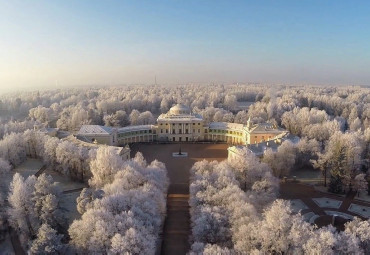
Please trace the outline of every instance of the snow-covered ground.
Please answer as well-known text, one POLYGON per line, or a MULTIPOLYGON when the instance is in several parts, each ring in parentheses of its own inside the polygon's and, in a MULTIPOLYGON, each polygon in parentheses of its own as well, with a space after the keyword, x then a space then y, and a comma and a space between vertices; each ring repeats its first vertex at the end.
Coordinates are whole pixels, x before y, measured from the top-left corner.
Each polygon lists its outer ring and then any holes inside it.
POLYGON ((25 178, 26 178, 37 173, 38 169, 39 171, 43 165, 43 162, 39 159, 34 159, 28 158, 27 160, 13 170, 14 174, 16 172, 20 174, 25 178))
POLYGON ((66 218, 68 222, 68 226, 69 225, 76 219, 79 219, 81 216, 77 210, 77 206, 76 208, 77 203, 76 200, 77 198, 80 194, 80 192, 75 192, 71 193, 63 194, 60 201, 60 204, 63 209, 64 215, 66 218))
POLYGON ((364 206, 356 204, 351 204, 348 210, 349 211, 353 213, 357 214, 365 218, 370 218, 370 207, 366 206, 364 206))
POLYGON ((353 216, 342 212, 337 211, 333 211, 325 210, 325 213, 328 215, 333 215, 340 216, 344 218, 352 220, 353 218, 353 216))
MULTIPOLYGON (((66 217, 69 225, 76 219, 80 219, 80 215, 77 210, 76 206, 77 204, 76 200, 79 195, 81 191, 79 190, 74 192, 68 193, 64 193, 61 197, 60 203, 62 208, 63 208, 65 217, 66 217)), ((63 192, 77 189, 81 189, 87 187, 87 184, 76 181, 71 180, 70 178, 50 169, 46 169, 44 173, 52 176, 54 180, 63 192)))
POLYGON ((5 198, 6 197, 8 192, 10 182, 12 181, 13 177, 14 174, 17 173, 21 174, 24 178, 26 178, 34 174, 39 170, 40 170, 43 165, 43 163, 41 160, 28 158, 27 160, 20 165, 9 172, 2 177, 3 181, 1 182, 0 193, 1 191, 5 198))
POLYGON ((339 209, 342 203, 342 201, 329 198, 323 197, 321 198, 314 198, 312 199, 319 207, 324 208, 332 208, 339 209))
POLYGON ((365 190, 366 191, 361 191, 359 192, 359 196, 356 196, 355 199, 361 200, 365 201, 370 202, 370 195, 367 194, 369 193, 365 190))
POLYGON ((289 200, 291 201, 291 205, 293 212, 297 213, 302 210, 308 209, 308 208, 304 202, 302 200, 298 199, 292 199, 294 200, 289 200))
POLYGON ((80 188, 84 188, 87 187, 87 184, 76 181, 71 180, 68 176, 65 176, 58 172, 54 171, 50 169, 46 169, 44 172, 45 174, 53 176, 52 177, 54 182, 57 182, 57 184, 63 192, 64 191, 71 190, 80 188))

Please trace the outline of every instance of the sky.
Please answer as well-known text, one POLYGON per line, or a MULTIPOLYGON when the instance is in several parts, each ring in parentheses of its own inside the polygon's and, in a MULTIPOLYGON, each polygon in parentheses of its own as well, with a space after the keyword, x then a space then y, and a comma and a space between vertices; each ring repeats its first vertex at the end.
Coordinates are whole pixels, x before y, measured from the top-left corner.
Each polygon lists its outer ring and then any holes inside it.
POLYGON ((53 88, 64 86, 138 84, 153 84, 156 76, 158 84, 209 83, 252 82, 273 83, 370 85, 370 1, 287 0, 283 1, 207 1, 203 0, 139 1, 88 0, 74 1, 65 0, 41 1, 0 0, 0 89, 4 90, 42 87, 53 88))

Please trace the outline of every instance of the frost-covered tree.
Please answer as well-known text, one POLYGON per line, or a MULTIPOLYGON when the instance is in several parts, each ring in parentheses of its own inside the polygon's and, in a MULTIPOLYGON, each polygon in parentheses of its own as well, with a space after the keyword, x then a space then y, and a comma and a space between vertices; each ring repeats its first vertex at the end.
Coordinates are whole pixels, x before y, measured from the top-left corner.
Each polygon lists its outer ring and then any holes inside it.
POLYGON ((81 214, 85 213, 88 208, 90 208, 90 206, 95 199, 100 199, 103 197, 104 193, 102 190, 96 190, 89 188, 84 188, 81 192, 79 196, 76 201, 77 201, 77 209, 80 214, 81 214))
POLYGON ((139 125, 139 121, 140 113, 139 111, 135 109, 134 111, 133 109, 129 116, 130 124, 133 125, 139 125))
POLYGON ((267 163, 271 168, 272 169, 275 176, 280 177, 289 175, 289 174, 295 163, 296 157, 296 149, 293 143, 288 140, 282 143, 278 148, 277 152, 273 152, 271 148, 268 148, 265 152, 263 158, 263 162, 267 163))
POLYGON ((317 159, 317 154, 321 151, 321 147, 319 142, 315 139, 309 139, 305 137, 301 139, 300 140, 296 146, 297 149, 296 154, 297 152, 296 159, 296 164, 299 166, 312 166, 312 161, 316 159, 317 159))
POLYGON ((0 158, 0 176, 2 176, 7 173, 11 170, 11 166, 8 161, 3 159, 4 158, 0 158))
POLYGON ((343 185, 348 185, 350 189, 353 185, 353 181, 355 177, 359 172, 363 163, 364 141, 359 133, 347 133, 335 132, 330 138, 325 147, 325 151, 322 153, 318 153, 318 160, 313 161, 314 167, 321 169, 324 173, 325 177, 330 170, 331 180, 330 190, 334 192, 341 192, 343 185))
POLYGON ((48 123, 51 119, 52 110, 49 108, 44 107, 39 105, 38 107, 33 108, 29 110, 29 117, 33 118, 36 120, 41 122, 42 123, 48 123))
POLYGON ((17 166, 23 162, 26 158, 26 151, 24 142, 22 136, 19 135, 14 133, 10 133, 12 134, 7 135, 2 139, 4 140, 0 140, 0 157, 8 161, 13 166, 17 166))
POLYGON ((23 177, 20 174, 16 173, 13 178, 13 180, 10 185, 10 191, 8 199, 10 206, 8 210, 9 222, 12 227, 18 231, 22 240, 25 241, 32 237, 36 235, 37 231, 32 224, 31 219, 33 215, 33 211, 32 194, 34 190, 34 185, 36 182, 36 177, 30 177, 25 181, 23 177))
POLYGON ((368 231, 370 228, 370 220, 364 221, 357 217, 354 217, 354 219, 346 224, 345 227, 345 232, 350 235, 352 235, 358 238, 360 242, 360 247, 365 251, 369 251, 370 249, 370 232, 368 231))
POLYGON ((59 203, 59 192, 52 181, 51 177, 44 174, 37 178, 33 176, 28 177, 26 180, 16 172, 10 185, 10 190, 8 198, 10 206, 8 209, 9 223, 20 235, 22 243, 26 245, 28 241, 36 238, 37 232, 40 226, 45 223, 58 228, 64 227, 64 219, 60 210, 59 203))
POLYGON ((117 150, 115 148, 106 146, 102 146, 97 149, 96 158, 90 162, 90 169, 93 176, 89 181, 89 184, 94 187, 98 188, 102 187, 107 183, 113 182, 113 176, 122 168, 124 160, 117 154, 117 150))
POLYGON ((353 181, 353 188, 358 192, 364 191, 368 189, 368 181, 366 179, 366 175, 362 173, 363 174, 360 174, 356 175, 353 181))
POLYGON ((64 254, 65 249, 65 245, 61 242, 63 236, 59 234, 57 234, 57 231, 52 228, 47 224, 42 224, 38 231, 37 236, 37 238, 33 241, 29 250, 29 254, 60 254, 64 254))
MULTIPOLYGON (((149 166, 143 158, 142 154, 138 153, 135 158, 123 163, 110 165, 110 169, 105 169, 110 173, 106 176, 97 174, 106 178, 97 185, 96 175, 92 176, 91 183, 103 189, 100 190, 85 189, 78 199, 79 211, 83 213, 81 219, 73 222, 69 229, 72 244, 79 253, 105 253, 120 254, 124 253, 137 254, 154 254, 155 250, 155 243, 163 222, 166 209, 166 197, 168 181, 164 164, 154 160, 149 166)), ((103 149, 97 152, 96 160, 99 160, 99 154, 110 153, 103 149)), ((93 167, 97 167, 99 163, 93 161, 93 167)))

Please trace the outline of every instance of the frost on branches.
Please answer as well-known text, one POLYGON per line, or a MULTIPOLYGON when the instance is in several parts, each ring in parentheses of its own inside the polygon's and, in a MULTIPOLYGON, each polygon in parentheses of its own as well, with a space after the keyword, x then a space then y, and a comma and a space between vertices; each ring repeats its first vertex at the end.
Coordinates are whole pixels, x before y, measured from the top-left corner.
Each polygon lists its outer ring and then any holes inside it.
POLYGON ((39 237, 38 235, 40 227, 45 224, 56 229, 62 230, 65 225, 65 220, 59 204, 60 192, 53 181, 51 176, 43 174, 39 177, 31 176, 25 179, 16 172, 10 185, 10 190, 8 198, 10 206, 8 209, 8 219, 10 224, 19 234, 21 242, 25 247, 34 240, 39 237))
POLYGON ((276 180, 271 174, 271 170, 265 164, 261 163, 246 151, 247 162, 235 162, 231 165, 225 162, 211 162, 203 161, 195 163, 192 169, 190 192, 191 221, 192 233, 191 239, 192 243, 190 254, 334 254, 364 254, 368 251, 370 242, 369 227, 370 220, 364 221, 356 218, 345 226, 345 231, 339 232, 331 226, 318 228, 304 221, 300 214, 293 214, 289 201, 276 200, 277 185, 276 180), (261 186, 261 177, 269 188, 260 190, 273 194, 267 201, 251 194, 255 186, 261 186), (255 175, 254 168, 263 170, 261 176, 255 175), (262 209, 262 214, 256 213, 262 209), (243 187, 244 191, 239 187, 243 187))
POLYGON ((96 158, 90 163, 93 175, 90 181, 92 188, 83 191, 78 199, 79 212, 84 212, 81 219, 73 222, 69 229, 72 244, 78 253, 121 254, 154 254, 156 250, 156 244, 158 236, 161 230, 166 211, 166 199, 168 184, 167 171, 163 163, 157 161, 147 164, 142 155, 138 153, 134 159, 121 163, 120 156, 102 147, 97 152, 96 158))

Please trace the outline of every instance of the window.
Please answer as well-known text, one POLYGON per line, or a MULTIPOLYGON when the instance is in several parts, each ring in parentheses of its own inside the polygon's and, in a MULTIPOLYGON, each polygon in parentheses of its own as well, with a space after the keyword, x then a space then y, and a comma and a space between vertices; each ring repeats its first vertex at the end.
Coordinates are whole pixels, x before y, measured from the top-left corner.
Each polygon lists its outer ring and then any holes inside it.
POLYGON ((168 133, 168 129, 166 129, 166 133, 168 133))
POLYGON ((195 125, 195 123, 191 123, 194 125, 195 125))
POLYGON ((257 139, 257 136, 255 136, 255 139, 257 139))
POLYGON ((200 125, 200 123, 197 124, 200 125))
POLYGON ((174 129, 173 131, 172 129, 172 134, 176 134, 174 129))
POLYGON ((198 133, 200 133, 200 129, 198 129, 198 133))
POLYGON ((161 129, 161 133, 163 133, 163 129, 161 129))
POLYGON ((188 129, 185 130, 186 132, 187 135, 189 133, 188 130, 188 129))
POLYGON ((179 134, 182 134, 182 130, 180 128, 179 130, 179 134))
POLYGON ((195 129, 193 129, 193 133, 195 133, 195 129))

